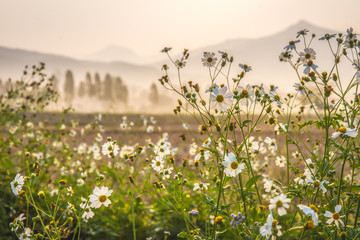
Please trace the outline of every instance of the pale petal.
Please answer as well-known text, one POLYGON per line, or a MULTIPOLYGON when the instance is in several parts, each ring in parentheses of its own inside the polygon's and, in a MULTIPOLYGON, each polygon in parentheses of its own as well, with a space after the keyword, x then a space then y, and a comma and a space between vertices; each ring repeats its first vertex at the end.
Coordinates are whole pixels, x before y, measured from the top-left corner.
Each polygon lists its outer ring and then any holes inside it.
POLYGON ((342 134, 339 132, 334 132, 331 137, 334 138, 336 138, 342 134))
POLYGON ((325 217, 332 218, 332 214, 333 215, 331 212, 327 211, 326 211, 324 215, 325 217))
POLYGON ((331 224, 334 220, 335 219, 331 218, 326 221, 327 224, 331 224))
POLYGON ((339 213, 341 210, 342 206, 341 205, 337 205, 335 208, 335 212, 339 213))
POLYGON ((222 165, 227 168, 230 164, 229 162, 225 160, 225 161, 222 162, 222 165))
POLYGON ((90 195, 90 202, 94 202, 98 200, 99 198, 99 196, 93 195, 94 194, 90 195))
POLYGON ((226 85, 224 88, 223 86, 220 90, 219 88, 219 94, 223 95, 224 96, 227 90, 227 89, 226 85))
POLYGON ((113 190, 109 190, 105 195, 107 197, 108 197, 112 194, 113 190))
POLYGON ((95 187, 94 191, 93 189, 93 194, 98 195, 100 195, 100 189, 97 187, 95 187))
POLYGON ((104 203, 103 201, 103 205, 106 207, 108 207, 109 204, 111 204, 111 202, 108 198, 104 203))
POLYGON ((285 215, 287 213, 285 208, 283 207, 279 207, 278 210, 278 214, 281 216, 285 215))
POLYGON ((318 224, 318 217, 316 213, 314 212, 313 211, 312 218, 315 226, 319 225, 318 224))

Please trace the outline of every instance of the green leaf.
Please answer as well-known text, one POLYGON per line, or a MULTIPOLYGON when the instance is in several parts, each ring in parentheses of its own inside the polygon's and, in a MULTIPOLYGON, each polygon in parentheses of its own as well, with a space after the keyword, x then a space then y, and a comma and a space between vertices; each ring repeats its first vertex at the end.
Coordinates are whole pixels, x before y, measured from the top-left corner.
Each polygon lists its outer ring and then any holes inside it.
POLYGON ((299 130, 300 130, 304 127, 310 125, 311 125, 315 122, 313 120, 309 120, 311 121, 308 121, 304 123, 299 126, 299 130))
POLYGON ((182 232, 178 234, 177 237, 187 239, 191 239, 192 236, 188 233, 184 232, 182 232))
POLYGON ((299 225, 289 229, 287 232, 287 235, 292 236, 298 236, 300 232, 301 231, 305 228, 304 227, 301 223, 301 225, 299 225))
POLYGON ((251 188, 262 175, 258 175, 248 180, 246 184, 246 188, 247 190, 251 188))
POLYGON ((247 123, 253 122, 250 120, 245 120, 244 122, 243 120, 242 127, 247 127, 247 123))

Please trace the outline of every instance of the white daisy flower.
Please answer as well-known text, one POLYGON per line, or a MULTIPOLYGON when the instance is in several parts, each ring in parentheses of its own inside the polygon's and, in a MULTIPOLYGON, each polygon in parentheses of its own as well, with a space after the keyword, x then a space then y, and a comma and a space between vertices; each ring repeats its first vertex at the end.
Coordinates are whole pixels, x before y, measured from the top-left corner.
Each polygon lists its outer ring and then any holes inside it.
POLYGON ((286 160, 284 156, 277 156, 275 162, 276 166, 280 167, 284 167, 286 164, 286 160))
POLYGON ((149 125, 146 130, 147 133, 150 133, 154 131, 154 127, 155 126, 149 125))
POLYGON ((206 151, 198 153, 195 157, 195 161, 197 161, 201 159, 202 158, 206 161, 210 159, 211 155, 210 151, 208 150, 206 150, 206 151))
POLYGON ((245 164, 243 163, 238 164, 236 157, 234 153, 228 153, 225 157, 223 162, 222 163, 222 164, 225 168, 224 173, 228 176, 232 177, 236 177, 239 173, 241 173, 244 168, 245 170, 245 164))
POLYGON ((210 146, 211 142, 211 138, 207 138, 209 139, 205 140, 203 144, 202 143, 202 147, 207 148, 210 146))
POLYGON ((286 52, 282 52, 279 56, 279 60, 282 62, 288 62, 293 56, 290 51, 284 51, 286 52))
POLYGON ((14 195, 17 196, 18 196, 20 191, 21 191, 24 184, 24 177, 20 174, 18 173, 15 177, 15 179, 10 183, 11 187, 11 189, 14 195))
POLYGON ((335 222, 335 224, 338 228, 339 226, 339 221, 344 227, 344 224, 342 220, 340 218, 346 217, 343 215, 344 216, 340 216, 339 212, 340 212, 342 207, 341 205, 337 205, 335 208, 335 213, 331 213, 330 211, 326 211, 324 215, 325 217, 330 218, 325 222, 328 224, 332 224, 330 223, 335 222))
POLYGON ((204 52, 203 56, 204 56, 201 60, 203 65, 206 67, 212 67, 216 64, 217 58, 215 57, 215 53, 211 52, 213 53, 208 52, 204 52))
POLYGON ((31 236, 32 232, 30 228, 25 228, 24 233, 22 233, 19 237, 20 240, 31 240, 31 236))
POLYGON ((201 190, 205 190, 203 189, 207 190, 209 188, 206 186, 210 185, 209 183, 205 183, 199 182, 200 183, 195 183, 194 186, 193 191, 196 191, 200 189, 201 190))
POLYGON ((291 201, 292 200, 288 199, 286 195, 282 193, 280 194, 282 195, 275 197, 276 198, 270 200, 270 201, 269 209, 271 210, 275 208, 277 208, 278 214, 281 216, 285 215, 287 213, 286 209, 287 209, 290 207, 289 204, 291 201))
POLYGON ((154 160, 152 160, 152 164, 151 166, 155 171, 160 172, 164 167, 164 161, 162 157, 160 156, 156 156, 154 160))
POLYGON ((275 101, 280 108, 281 108, 282 104, 280 97, 276 92, 269 92, 270 97, 274 103, 275 101))
POLYGON ((194 141, 193 143, 191 143, 189 150, 189 154, 192 156, 196 154, 198 146, 194 141))
POLYGON ((300 42, 300 40, 296 40, 294 41, 290 41, 288 45, 283 48, 288 51, 295 49, 296 49, 296 48, 295 44, 299 42, 300 42))
POLYGON ((273 218, 271 211, 270 214, 268 215, 267 222, 263 225, 265 226, 260 227, 260 234, 265 237, 268 238, 271 236, 273 230, 276 230, 277 232, 277 236, 281 236, 282 234, 280 230, 282 226, 278 225, 278 221, 277 220, 273 218))
POLYGON ((14 219, 12 223, 10 224, 11 230, 12 231, 17 231, 17 230, 21 224, 26 218, 24 213, 21 213, 18 217, 14 219))
POLYGON ((331 137, 333 138, 337 138, 339 136, 346 136, 351 137, 353 138, 357 136, 357 132, 355 128, 349 128, 345 126, 341 126, 343 127, 340 127, 337 131, 333 133, 331 137))
POLYGON ((296 83, 292 86, 296 89, 294 90, 298 92, 302 95, 304 95, 307 91, 308 90, 304 87, 305 86, 299 83, 296 83))
POLYGON ((94 212, 91 212, 93 211, 89 208, 85 211, 84 212, 82 216, 83 219, 86 220, 87 220, 93 217, 94 216, 94 212))
POLYGON ((100 188, 96 187, 93 191, 93 192, 94 193, 89 196, 91 204, 90 207, 93 208, 98 208, 102 205, 104 205, 106 207, 112 202, 107 198, 112 194, 113 190, 108 190, 108 187, 104 187, 104 186, 100 188))
POLYGON ((315 226, 319 225, 318 224, 318 216, 317 211, 318 213, 318 208, 314 205, 307 206, 305 205, 298 205, 299 208, 303 211, 305 215, 311 215, 315 226))
POLYGON ((306 180, 310 180, 312 177, 311 173, 309 169, 305 169, 303 174, 302 174, 298 177, 294 179, 294 183, 295 182, 302 185, 308 181, 306 180))
POLYGON ((305 51, 304 52, 300 52, 300 60, 304 63, 306 63, 311 60, 316 60, 316 52, 311 48, 307 48, 303 50, 305 51))
POLYGON ((162 170, 160 173, 165 179, 169 179, 171 176, 172 170, 173 172, 173 167, 169 167, 167 168, 162 170))
POLYGON ((118 155, 119 151, 119 146, 114 142, 106 142, 102 147, 102 151, 103 155, 106 155, 111 158, 114 156, 118 155))
POLYGON ((82 202, 79 206, 83 209, 88 208, 88 199, 81 197, 82 202))
POLYGON ((246 64, 239 64, 240 69, 241 68, 246 72, 248 72, 252 70, 252 67, 246 64))
POLYGON ((273 139, 269 137, 266 137, 264 141, 267 145, 268 143, 268 146, 269 150, 274 151, 278 150, 277 149, 277 144, 276 139, 273 139))
POLYGON ((310 178, 312 179, 307 179, 306 182, 308 183, 312 183, 314 187, 318 187, 322 190, 324 194, 328 191, 327 190, 324 185, 325 182, 327 184, 328 182, 324 180, 325 181, 321 181, 317 179, 314 179, 310 178))
POLYGON ((305 67, 304 72, 304 74, 308 74, 311 70, 311 69, 315 71, 317 71, 315 70, 319 67, 318 66, 314 64, 312 60, 308 60, 310 61, 307 61, 307 63, 304 63, 303 66, 305 67))
POLYGON ((241 102, 246 106, 249 106, 254 100, 254 89, 248 84, 245 88, 241 86, 238 86, 237 89, 240 95, 245 101, 241 102))
POLYGON ((179 60, 176 60, 175 63, 176 67, 180 69, 184 67, 185 67, 186 63, 183 59, 179 60))
POLYGON ((232 104, 232 100, 233 94, 230 92, 227 93, 227 87, 225 86, 221 88, 214 88, 211 94, 210 95, 210 105, 214 110, 215 108, 218 109, 220 111, 225 111, 230 108, 232 104))
POLYGON ((273 181, 269 179, 264 179, 264 188, 266 193, 267 191, 267 193, 271 192, 272 189, 274 185, 273 181))

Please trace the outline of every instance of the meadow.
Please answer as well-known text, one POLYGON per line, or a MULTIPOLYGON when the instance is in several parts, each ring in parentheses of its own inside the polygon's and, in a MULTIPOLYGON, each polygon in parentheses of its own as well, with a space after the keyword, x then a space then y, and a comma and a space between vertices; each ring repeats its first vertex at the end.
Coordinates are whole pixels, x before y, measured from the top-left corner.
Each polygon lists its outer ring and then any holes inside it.
POLYGON ((15 81, 7 92, 0 97, 1 197, 0 234, 3 239, 83 239, 330 239, 359 239, 360 235, 358 220, 360 212, 359 180, 360 152, 358 137, 360 102, 358 90, 360 71, 358 35, 350 27, 345 34, 328 34, 318 37, 305 29, 299 31, 294 39, 285 46, 278 59, 294 69, 294 92, 281 95, 278 86, 251 85, 246 79, 253 69, 245 63, 239 63, 239 73, 235 76, 228 75, 236 60, 227 52, 204 52, 202 62, 205 71, 209 71, 209 88, 203 89, 196 82, 183 82, 181 73, 191 53, 185 48, 180 59, 174 59, 168 46, 161 51, 172 61, 172 66, 162 65, 164 75, 159 78, 159 85, 178 95, 178 101, 172 113, 154 116, 135 114, 78 114, 69 108, 60 113, 46 113, 46 106, 57 100, 58 94, 53 88, 53 79, 46 77, 44 63, 26 70, 22 79, 15 81), (333 66, 324 70, 317 61, 317 53, 311 46, 312 41, 320 41, 328 45, 333 59, 333 66), (341 74, 344 63, 354 68, 351 79, 343 79, 341 74), (169 78, 169 71, 175 72, 176 79, 169 78))

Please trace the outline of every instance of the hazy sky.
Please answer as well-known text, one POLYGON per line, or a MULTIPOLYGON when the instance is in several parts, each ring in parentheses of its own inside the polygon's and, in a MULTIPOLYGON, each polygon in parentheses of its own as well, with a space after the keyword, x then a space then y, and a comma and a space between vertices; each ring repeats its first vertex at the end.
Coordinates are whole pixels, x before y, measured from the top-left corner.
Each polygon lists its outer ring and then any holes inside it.
POLYGON ((353 26, 356 32, 360 32, 360 0, 349 0, 343 1, 331 0, 215 0, 71 0, 0 0, 0 28, 1 32, 0 45, 10 47, 21 48, 78 57, 85 56, 101 49, 111 44, 127 47, 139 55, 156 55, 163 46, 171 46, 180 51, 184 47, 191 49, 233 38, 254 38, 268 35, 281 30, 302 19, 323 27, 343 31, 349 26, 353 26))

